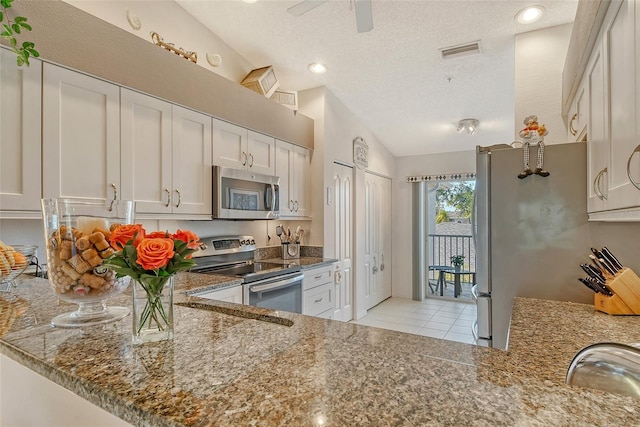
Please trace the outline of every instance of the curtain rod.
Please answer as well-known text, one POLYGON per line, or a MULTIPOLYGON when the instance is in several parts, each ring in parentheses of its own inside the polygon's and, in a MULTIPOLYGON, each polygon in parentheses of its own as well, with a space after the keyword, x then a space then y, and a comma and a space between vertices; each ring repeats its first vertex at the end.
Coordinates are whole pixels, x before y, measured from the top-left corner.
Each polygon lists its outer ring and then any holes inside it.
POLYGON ((469 172, 467 173, 441 174, 437 175, 427 175, 407 176, 405 179, 406 182, 411 183, 416 183, 424 181, 435 182, 455 180, 473 179, 477 176, 475 172, 469 172))

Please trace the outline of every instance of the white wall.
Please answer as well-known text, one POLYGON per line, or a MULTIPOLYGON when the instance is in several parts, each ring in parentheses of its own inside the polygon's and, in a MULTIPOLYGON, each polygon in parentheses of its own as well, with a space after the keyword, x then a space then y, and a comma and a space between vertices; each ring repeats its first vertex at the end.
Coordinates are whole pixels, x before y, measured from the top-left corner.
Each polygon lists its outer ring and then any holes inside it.
MULTIPOLYGON (((312 231, 314 243, 320 232, 324 235, 322 241, 326 249, 333 246, 333 231, 324 225, 324 218, 331 214, 331 206, 327 206, 325 198, 326 190, 331 184, 331 167, 335 160, 353 166, 353 140, 357 137, 363 138, 369 147, 369 165, 367 170, 393 179, 395 174, 395 158, 343 103, 326 88, 317 88, 299 92, 300 112, 314 119, 315 129, 313 162, 312 166, 313 218, 312 231)), ((354 198, 353 202, 354 222, 354 281, 358 295, 362 296, 365 276, 364 265, 365 201, 364 197, 365 179, 365 170, 354 168, 354 198)), ((359 298, 355 300, 355 317, 364 315, 363 304, 359 298)))
POLYGON ((541 30, 518 34, 515 38, 515 139, 520 140, 518 133, 524 126, 523 121, 526 116, 536 114, 541 124, 545 124, 549 133, 545 138, 544 144, 567 143, 567 129, 562 116, 562 73, 573 24, 570 23, 541 30))
POLYGON ((108 0, 63 0, 70 4, 143 39, 151 42, 150 32, 154 31, 160 35, 166 43, 173 43, 187 51, 196 52, 198 59, 197 64, 233 81, 240 82, 254 67, 243 57, 189 14, 174 1, 148 1, 108 0), (222 55, 222 64, 219 68, 211 66, 207 61, 206 52, 222 55), (134 30, 127 21, 127 11, 134 13, 139 19, 142 25, 139 30, 134 30))
POLYGON ((424 174, 428 175, 458 173, 475 172, 476 167, 475 160, 475 151, 463 151, 452 153, 445 153, 432 155, 400 157, 396 159, 396 171, 393 184, 393 231, 392 235, 393 255, 392 267, 393 279, 392 295, 395 297, 412 298, 412 267, 413 257, 412 242, 414 238, 412 226, 412 188, 413 184, 405 182, 407 176, 424 174))

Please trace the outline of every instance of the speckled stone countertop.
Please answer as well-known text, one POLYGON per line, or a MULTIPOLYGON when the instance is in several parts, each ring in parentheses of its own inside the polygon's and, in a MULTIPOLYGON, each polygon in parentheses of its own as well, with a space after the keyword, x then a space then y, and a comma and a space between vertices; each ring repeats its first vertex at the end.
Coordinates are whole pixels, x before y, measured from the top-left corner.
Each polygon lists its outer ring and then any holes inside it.
POLYGON ((303 270, 326 266, 339 261, 336 259, 325 258, 315 257, 301 257, 298 259, 294 259, 284 260, 281 258, 273 258, 262 260, 263 261, 283 264, 284 265, 297 265, 301 266, 303 270))
MULTIPOLYGON (((130 337, 131 317, 103 326, 81 329, 58 329, 48 325, 53 315, 74 309, 75 305, 59 304, 46 280, 28 278, 20 279, 11 304, 20 308, 2 311, 14 317, 0 338, 0 352, 136 426, 244 426, 248 425, 335 426, 373 425, 512 426, 638 425, 640 421, 640 401, 595 390, 564 386, 564 375, 573 356, 586 345, 600 341, 640 342, 640 317, 615 317, 595 312, 591 306, 529 299, 515 300, 509 350, 505 352, 365 326, 200 299, 180 292, 210 285, 208 276, 181 274, 176 278, 175 336, 172 341, 132 346, 130 337)), ((131 305, 127 293, 109 300, 110 305, 131 305)))

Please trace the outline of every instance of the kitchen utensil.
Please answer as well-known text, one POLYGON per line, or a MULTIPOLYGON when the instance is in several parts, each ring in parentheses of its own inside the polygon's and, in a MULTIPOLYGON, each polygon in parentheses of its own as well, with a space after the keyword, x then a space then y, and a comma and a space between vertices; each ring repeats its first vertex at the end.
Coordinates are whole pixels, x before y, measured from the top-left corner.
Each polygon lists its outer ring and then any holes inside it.
POLYGON ((596 256, 598 260, 605 268, 610 274, 615 276, 616 272, 617 272, 617 268, 612 265, 609 261, 605 259, 604 255, 601 252, 594 248, 591 248, 592 253, 596 256))
POLYGON ((610 261, 612 265, 616 268, 616 272, 617 271, 623 268, 623 266, 607 247, 603 247, 601 252, 605 257, 606 259, 610 261))
POLYGON ((280 239, 282 244, 284 241, 282 237, 283 231, 282 227, 283 226, 280 225, 276 226, 276 234, 280 239))

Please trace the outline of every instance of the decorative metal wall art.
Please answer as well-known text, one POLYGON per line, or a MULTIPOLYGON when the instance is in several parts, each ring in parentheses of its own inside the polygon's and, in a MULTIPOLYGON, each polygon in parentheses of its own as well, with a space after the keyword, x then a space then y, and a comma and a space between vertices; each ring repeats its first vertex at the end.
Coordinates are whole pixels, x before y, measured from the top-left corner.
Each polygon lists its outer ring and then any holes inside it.
POLYGON ((182 48, 176 48, 173 43, 169 43, 165 42, 159 34, 155 32, 151 32, 151 38, 154 44, 174 53, 194 63, 197 63, 197 56, 196 52, 186 51, 182 48))
POLYGON ((364 140, 360 137, 356 137, 353 141, 353 160, 357 167, 361 169, 368 167, 368 146, 364 140))

